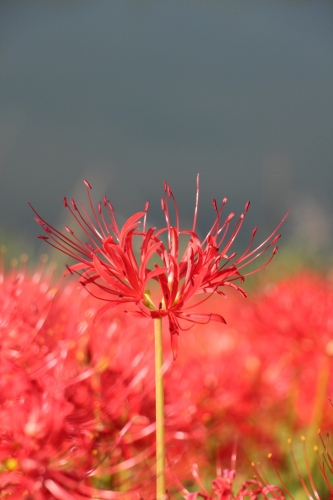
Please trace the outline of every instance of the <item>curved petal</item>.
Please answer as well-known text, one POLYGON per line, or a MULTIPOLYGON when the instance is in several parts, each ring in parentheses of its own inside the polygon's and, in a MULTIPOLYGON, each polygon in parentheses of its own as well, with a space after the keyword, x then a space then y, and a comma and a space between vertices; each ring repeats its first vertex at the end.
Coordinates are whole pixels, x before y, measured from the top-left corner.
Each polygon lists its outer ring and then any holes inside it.
POLYGON ((179 318, 188 321, 195 323, 202 324, 208 323, 210 320, 226 324, 226 321, 221 315, 213 313, 186 313, 178 312, 180 313, 175 313, 179 318))
POLYGON ((133 302, 131 301, 125 301, 121 299, 117 301, 111 301, 106 304, 106 305, 99 309, 95 315, 93 320, 93 324, 96 325, 102 316, 108 311, 124 303, 125 302, 133 302))

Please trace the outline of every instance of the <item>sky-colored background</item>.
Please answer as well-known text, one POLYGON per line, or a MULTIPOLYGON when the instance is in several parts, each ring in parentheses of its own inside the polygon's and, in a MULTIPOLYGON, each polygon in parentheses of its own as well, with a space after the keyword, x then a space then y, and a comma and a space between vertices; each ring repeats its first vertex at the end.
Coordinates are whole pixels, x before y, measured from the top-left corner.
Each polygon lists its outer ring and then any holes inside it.
POLYGON ((0 4, 0 234, 5 241, 9 233, 21 235, 20 251, 25 251, 25 240, 36 238, 40 231, 26 203, 29 199, 45 218, 56 224, 63 220, 62 196, 83 195, 82 180, 86 177, 93 185, 96 200, 106 191, 121 218, 142 209, 147 198, 151 201, 150 224, 161 222, 159 201, 164 179, 170 183, 179 203, 184 227, 188 225, 193 213, 196 173, 201 173, 200 230, 203 234, 213 217, 211 198, 229 197, 231 210, 241 211, 247 199, 252 202, 247 231, 259 222, 263 233, 276 225, 288 208, 293 210, 285 229, 286 239, 295 239, 307 247, 330 248, 333 240, 333 2, 328 0, 303 1, 245 0, 166 0, 30 1, 2 0, 0 4))

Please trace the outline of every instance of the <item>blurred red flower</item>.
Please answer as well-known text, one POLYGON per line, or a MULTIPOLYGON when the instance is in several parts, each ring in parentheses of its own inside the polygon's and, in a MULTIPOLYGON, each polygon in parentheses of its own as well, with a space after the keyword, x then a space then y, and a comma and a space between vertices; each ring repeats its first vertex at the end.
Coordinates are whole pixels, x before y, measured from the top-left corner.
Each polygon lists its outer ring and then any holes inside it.
POLYGON ((262 372, 267 394, 280 403, 285 415, 281 415, 282 420, 292 422, 295 431, 311 426, 315 436, 319 426, 331 427, 333 420, 333 414, 327 399, 333 392, 333 287, 329 279, 309 271, 303 271, 280 282, 267 286, 249 301, 247 313, 238 324, 240 334, 257 335, 258 349, 266 350, 269 362, 262 372), (270 350, 268 345, 273 346, 270 350))
MULTIPOLYGON (((142 380, 146 373, 144 352, 138 357, 133 355, 133 343, 129 342, 127 348, 120 351, 118 342, 114 344, 108 341, 118 328, 116 321, 93 327, 92 322, 96 301, 83 293, 77 293, 72 283, 65 288, 50 287, 51 275, 43 269, 43 263, 32 275, 25 270, 25 256, 20 267, 5 272, 0 257, 0 475, 0 496, 16 499, 29 498, 40 500, 75 500, 89 498, 132 498, 135 480, 128 486, 121 477, 120 471, 140 470, 143 459, 147 462, 155 450, 149 443, 139 443, 153 432, 154 424, 141 413, 142 400, 148 389, 143 387, 142 380), (100 482, 107 475, 109 482, 107 491, 99 491, 100 482), (120 485, 130 490, 128 494, 113 491, 120 485)), ((122 325, 130 337, 135 334, 122 325)), ((143 477, 138 474, 142 486, 143 477)))

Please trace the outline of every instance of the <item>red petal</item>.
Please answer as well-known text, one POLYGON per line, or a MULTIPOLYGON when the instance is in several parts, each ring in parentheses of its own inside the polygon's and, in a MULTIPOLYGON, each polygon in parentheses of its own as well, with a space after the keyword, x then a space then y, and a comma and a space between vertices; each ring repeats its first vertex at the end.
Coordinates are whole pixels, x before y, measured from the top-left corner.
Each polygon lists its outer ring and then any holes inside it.
POLYGON ((120 300, 115 302, 110 302, 97 311, 93 321, 93 324, 96 325, 102 316, 103 315, 110 309, 111 309, 125 302, 129 302, 128 301, 120 300))

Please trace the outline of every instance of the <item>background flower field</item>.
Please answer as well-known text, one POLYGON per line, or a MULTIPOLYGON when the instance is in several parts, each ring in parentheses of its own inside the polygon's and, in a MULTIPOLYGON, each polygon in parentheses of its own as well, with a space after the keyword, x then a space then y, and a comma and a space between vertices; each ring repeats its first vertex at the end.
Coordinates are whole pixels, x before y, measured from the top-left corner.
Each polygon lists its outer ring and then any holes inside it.
MULTIPOLYGON (((107 314, 94 326, 93 319, 100 303, 77 286, 75 280, 59 278, 44 257, 37 266, 27 268, 27 258, 10 262, 3 257, 0 288, 1 376, 1 398, 0 485, 2 497, 48 499, 113 498, 154 498, 154 430, 154 393, 153 332, 151 320, 134 318, 117 308, 107 314)), ((283 489, 274 471, 275 466, 296 499, 308 498, 298 478, 288 441, 291 437, 298 465, 307 482, 310 470, 322 499, 329 498, 329 487, 325 484, 320 467, 324 456, 313 451, 315 445, 324 450, 317 432, 320 427, 323 441, 332 428, 333 409, 328 398, 332 395, 333 378, 332 373, 333 286, 330 275, 303 269, 281 279, 273 279, 268 271, 260 280, 248 299, 230 291, 227 298, 216 297, 213 307, 229 319, 227 325, 216 324, 198 325, 182 334, 178 358, 173 361, 168 335, 165 339, 165 395, 168 493, 174 498, 207 489, 213 496, 211 484, 221 469, 231 469, 231 454, 237 453, 234 494, 245 481, 262 474, 261 479, 266 485, 273 484, 283 489), (303 451, 301 436, 305 436, 307 455, 303 451)), ((233 498, 220 492, 211 498, 233 498)))

